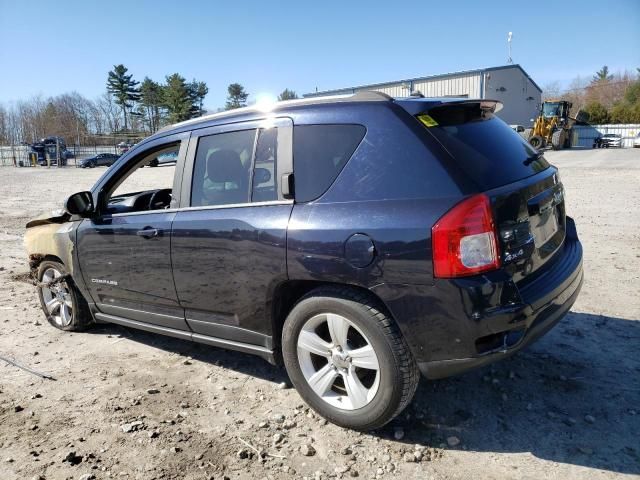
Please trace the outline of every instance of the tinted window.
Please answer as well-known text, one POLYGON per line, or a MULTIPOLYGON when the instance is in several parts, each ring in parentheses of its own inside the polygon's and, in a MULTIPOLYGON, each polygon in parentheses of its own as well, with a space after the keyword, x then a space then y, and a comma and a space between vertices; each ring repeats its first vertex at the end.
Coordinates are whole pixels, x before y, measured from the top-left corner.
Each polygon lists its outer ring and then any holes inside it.
POLYGON ((191 205, 196 206, 237 204, 249 202, 249 186, 251 162, 256 131, 255 129, 218 134, 201 137, 198 142, 192 184, 191 205))
POLYGON ((303 202, 313 200, 321 196, 331 185, 352 155, 364 136, 366 129, 360 125, 308 125, 308 126, 294 126, 293 152, 296 201, 303 202))
POLYGON ((260 129, 258 135, 256 146, 255 168, 253 178, 252 201, 257 202, 270 201, 277 200, 277 174, 276 170, 278 142, 277 143, 278 133, 277 127, 268 129, 260 129))
POLYGON ((429 111, 426 117, 419 115, 429 132, 434 135, 453 157, 455 161, 462 169, 481 189, 486 190, 517 181, 546 169, 549 165, 543 157, 506 124, 490 112, 481 110, 478 104, 440 106, 429 111))

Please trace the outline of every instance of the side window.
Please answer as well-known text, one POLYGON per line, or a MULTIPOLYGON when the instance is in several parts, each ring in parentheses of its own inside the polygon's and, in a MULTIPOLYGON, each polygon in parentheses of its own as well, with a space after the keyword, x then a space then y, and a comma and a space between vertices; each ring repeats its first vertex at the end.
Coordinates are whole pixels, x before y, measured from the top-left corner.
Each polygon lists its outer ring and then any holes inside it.
POLYGON ((246 203, 250 201, 250 172, 256 133, 256 129, 247 130, 216 134, 202 137, 198 140, 192 184, 191 206, 224 205, 246 203))
POLYGON ((296 202, 307 202, 318 198, 328 189, 351 157, 365 135, 366 129, 361 125, 343 124, 345 125, 303 125, 294 127, 293 144, 293 154, 296 202))
POLYGON ((159 155, 170 154, 178 156, 180 146, 180 142, 153 149, 151 152, 142 153, 131 162, 136 165, 112 185, 104 200, 109 213, 123 213, 165 209, 170 208, 175 171, 175 164, 164 166, 160 168, 143 168, 151 165, 159 155))
POLYGON ((274 127, 267 129, 260 129, 258 133, 258 137, 256 145, 256 154, 253 180, 252 195, 251 202, 260 202, 278 200, 277 183, 277 171, 278 129, 274 127))

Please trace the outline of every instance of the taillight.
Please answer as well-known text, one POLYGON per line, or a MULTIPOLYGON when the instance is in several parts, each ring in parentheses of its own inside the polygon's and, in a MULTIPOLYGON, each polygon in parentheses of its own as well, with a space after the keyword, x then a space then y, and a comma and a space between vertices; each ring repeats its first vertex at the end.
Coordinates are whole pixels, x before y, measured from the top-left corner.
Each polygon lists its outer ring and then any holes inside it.
POLYGON ((466 199, 455 206, 439 219, 432 228, 432 240, 434 276, 440 278, 450 278, 468 276, 500 268, 500 262, 495 224, 491 210, 489 198, 483 194, 479 194, 466 199))

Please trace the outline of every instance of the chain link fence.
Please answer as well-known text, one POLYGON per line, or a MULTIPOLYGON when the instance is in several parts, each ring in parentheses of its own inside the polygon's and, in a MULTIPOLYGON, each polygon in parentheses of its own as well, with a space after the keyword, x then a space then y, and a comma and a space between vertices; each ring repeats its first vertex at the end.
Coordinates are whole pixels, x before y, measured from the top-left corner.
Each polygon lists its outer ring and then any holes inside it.
MULTIPOLYGON (((28 145, 0 145, 0 166, 28 167, 39 166, 44 162, 42 156, 38 157, 28 145)), ((112 145, 67 145, 65 150, 61 151, 60 155, 62 159, 59 166, 76 166, 78 162, 84 159, 103 153, 119 154, 123 153, 123 149, 116 144, 112 145)), ((58 166, 55 154, 50 156, 52 166, 58 166)), ((47 166, 45 160, 44 166, 47 166)))

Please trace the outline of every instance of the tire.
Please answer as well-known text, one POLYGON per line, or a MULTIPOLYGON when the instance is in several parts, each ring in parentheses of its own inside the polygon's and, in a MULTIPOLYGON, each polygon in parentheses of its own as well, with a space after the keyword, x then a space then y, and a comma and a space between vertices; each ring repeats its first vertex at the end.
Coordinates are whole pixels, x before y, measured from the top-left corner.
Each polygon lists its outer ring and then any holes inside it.
POLYGON ((529 128, 528 128, 523 131, 525 132, 520 132, 519 134, 527 143, 532 135, 533 129, 529 128))
POLYGON ((290 312, 283 327, 282 340, 283 360, 291 381, 307 404, 326 419, 340 426, 356 430, 367 431, 382 427, 403 411, 413 398, 420 379, 418 368, 406 342, 392 318, 369 296, 346 287, 322 287, 311 292, 301 299, 290 312), (315 390, 311 386, 309 379, 322 370, 325 374, 318 378, 327 379, 322 389, 322 382, 317 382, 315 390), (334 325, 333 333, 329 333, 329 324, 334 325), (336 344, 341 344, 345 347, 340 351, 336 344), (341 337, 347 340, 331 341, 341 337), (355 357, 355 350, 359 350, 359 354, 355 357))
POLYGON ((93 323, 90 310, 86 301, 75 285, 67 270, 63 264, 55 261, 44 260, 40 265, 37 272, 38 286, 38 293, 42 309, 48 322, 54 327, 64 331, 80 331, 85 329, 93 323), (52 288, 48 288, 43 285, 62 275, 68 278, 55 284, 52 288), (47 308, 47 303, 55 299, 59 301, 47 308))
POLYGON ((88 165, 89 168, 95 168, 96 166, 96 162, 89 162, 88 165))
POLYGON ((560 129, 553 132, 552 137, 552 146, 553 150, 559 150, 563 148, 564 146, 565 140, 564 129, 560 129))
POLYGON ((538 135, 534 135, 529 139, 529 143, 535 148, 539 150, 544 148, 546 143, 543 137, 542 137, 538 135))
POLYGON ((159 165, 159 161, 157 159, 155 159, 153 160, 149 163, 150 168, 151 167, 158 167, 159 165))

